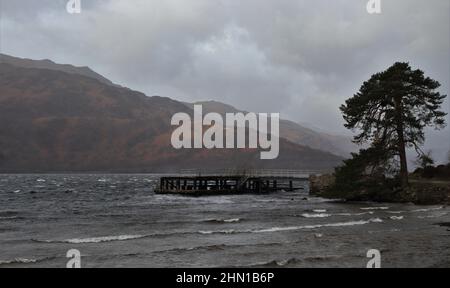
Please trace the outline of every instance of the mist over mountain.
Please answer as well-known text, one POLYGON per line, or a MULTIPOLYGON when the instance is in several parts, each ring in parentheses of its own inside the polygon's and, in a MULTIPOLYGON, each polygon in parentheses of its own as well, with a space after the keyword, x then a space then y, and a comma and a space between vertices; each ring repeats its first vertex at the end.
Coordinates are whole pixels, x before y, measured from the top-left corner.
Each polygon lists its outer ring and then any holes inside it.
POLYGON ((0 64, 0 164, 0 172, 86 172, 90 171, 113 172, 176 172, 181 169, 266 168, 301 169, 330 169, 340 163, 342 158, 325 151, 310 148, 284 139, 280 140, 280 157, 273 161, 261 161, 259 149, 194 150, 188 149, 177 150, 171 147, 170 137, 174 128, 170 124, 171 117, 176 113, 182 112, 192 114, 192 109, 185 104, 168 98, 158 97, 150 97, 127 88, 119 87, 88 68, 78 68, 73 66, 56 64, 50 61, 23 60, 3 55, 0 64))
MULTIPOLYGON (((350 137, 335 135, 323 132, 315 131, 292 121, 280 119, 280 137, 290 141, 293 143, 325 151, 344 157, 349 157, 350 153, 358 151, 358 147, 352 142, 352 138, 350 137)), ((227 113, 249 112, 240 110, 230 105, 215 101, 202 101, 191 104, 187 102, 188 107, 193 107, 194 104, 198 104, 203 106, 203 110, 207 113, 214 112, 223 115, 227 113)))

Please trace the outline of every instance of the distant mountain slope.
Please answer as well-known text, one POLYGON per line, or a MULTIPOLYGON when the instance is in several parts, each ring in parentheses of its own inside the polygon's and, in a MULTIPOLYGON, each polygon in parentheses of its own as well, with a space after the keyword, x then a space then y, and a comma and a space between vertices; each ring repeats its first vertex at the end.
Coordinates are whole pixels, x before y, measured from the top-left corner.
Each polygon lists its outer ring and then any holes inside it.
POLYGON ((92 78, 97 80, 105 84, 110 85, 114 85, 112 82, 101 75, 93 71, 88 67, 78 67, 70 65, 57 64, 50 60, 37 60, 25 59, 11 56, 3 54, 0 54, 0 63, 10 64, 17 67, 28 68, 47 69, 51 70, 60 71, 72 74, 76 74, 92 78))
MULTIPOLYGON (((291 143, 282 139, 280 157, 274 161, 261 161, 258 150, 208 150, 204 149, 192 150, 174 150, 169 142, 173 128, 170 124, 171 117, 177 112, 194 113, 191 109, 184 104, 167 98, 147 96, 129 89, 110 85, 91 77, 75 73, 63 72, 63 69, 32 68, 2 63, 0 69, 0 172, 86 172, 90 171, 113 172, 175 172, 181 169, 264 168, 304 169, 330 169, 340 163, 342 159, 332 154, 291 143)), ((29 63, 33 67, 39 64, 29 63)))
MULTIPOLYGON (((353 144, 350 137, 331 135, 326 133, 314 131, 314 130, 304 127, 294 122, 286 120, 281 120, 280 125, 280 137, 281 137, 297 144, 325 151, 344 157, 348 157, 350 153, 358 150, 355 144, 353 144)), ((205 113, 215 112, 220 114, 244 112, 230 105, 215 101, 205 101, 203 102, 196 102, 195 104, 202 104, 205 113)), ((194 104, 186 103, 190 109, 194 104)))

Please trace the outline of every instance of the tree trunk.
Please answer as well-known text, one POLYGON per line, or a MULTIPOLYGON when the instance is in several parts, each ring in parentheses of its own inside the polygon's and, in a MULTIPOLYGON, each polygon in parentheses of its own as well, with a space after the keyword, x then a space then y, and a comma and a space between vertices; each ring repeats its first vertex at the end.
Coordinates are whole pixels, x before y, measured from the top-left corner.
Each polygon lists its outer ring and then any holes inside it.
POLYGON ((404 140, 403 130, 398 130, 399 136, 399 145, 398 150, 400 158, 400 176, 402 188, 407 188, 409 185, 409 175, 407 161, 405 145, 404 140))
POLYGON ((401 183, 403 190, 409 186, 409 175, 407 161, 406 150, 405 145, 406 147, 404 136, 403 110, 402 101, 401 97, 396 97, 395 101, 397 114, 397 121, 398 151, 400 159, 400 177, 401 183))

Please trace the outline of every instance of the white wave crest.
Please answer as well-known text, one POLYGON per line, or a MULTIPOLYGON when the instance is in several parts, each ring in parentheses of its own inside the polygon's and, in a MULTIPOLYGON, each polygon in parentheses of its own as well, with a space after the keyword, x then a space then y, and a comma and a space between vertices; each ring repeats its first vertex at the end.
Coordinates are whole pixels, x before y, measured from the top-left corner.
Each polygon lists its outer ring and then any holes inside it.
POLYGON ((36 259, 18 258, 16 258, 12 260, 1 261, 0 259, 0 265, 17 264, 26 264, 35 263, 39 261, 36 259))
POLYGON ((356 213, 344 213, 334 214, 337 216, 359 216, 368 215, 372 215, 376 212, 371 211, 370 212, 356 213))
POLYGON ((213 218, 209 219, 203 220, 201 222, 218 223, 237 223, 242 221, 242 219, 238 218, 226 219, 222 219, 213 218))
POLYGON ((420 209, 409 211, 413 213, 427 212, 441 210, 445 208, 442 206, 438 207, 436 207, 424 209, 420 209))
POLYGON ((387 210, 391 207, 367 207, 365 208, 361 208, 359 209, 365 211, 368 210, 387 210))
POLYGON ((78 244, 99 243, 107 242, 122 241, 139 239, 148 237, 148 235, 121 235, 117 236, 108 236, 102 237, 82 238, 78 238, 62 240, 49 240, 39 241, 37 242, 52 243, 61 243, 78 244))
POLYGON ((301 217, 306 218, 328 218, 334 216, 349 216, 347 217, 354 216, 372 215, 375 213, 372 211, 368 212, 356 213, 339 213, 335 214, 319 213, 314 213, 316 214, 310 213, 305 213, 300 215, 301 217))
POLYGON ((317 209, 312 211, 315 213, 325 213, 328 211, 324 209, 317 209))
POLYGON ((270 232, 291 231, 297 230, 312 229, 316 229, 324 227, 342 227, 359 225, 363 225, 373 223, 382 223, 383 221, 379 218, 372 218, 374 219, 366 220, 355 221, 336 223, 323 224, 313 225, 298 226, 284 227, 275 227, 267 229, 258 230, 252 231, 255 233, 266 233, 270 232))
POLYGON ((333 216, 330 214, 320 213, 314 214, 307 213, 300 215, 305 218, 327 218, 333 216))
POLYGON ((239 222, 242 220, 239 218, 235 218, 233 219, 229 219, 223 220, 223 222, 228 223, 234 223, 239 222))
POLYGON ((204 235, 221 234, 229 234, 242 233, 251 232, 249 231, 244 231, 228 230, 221 230, 219 231, 199 231, 197 232, 204 235))

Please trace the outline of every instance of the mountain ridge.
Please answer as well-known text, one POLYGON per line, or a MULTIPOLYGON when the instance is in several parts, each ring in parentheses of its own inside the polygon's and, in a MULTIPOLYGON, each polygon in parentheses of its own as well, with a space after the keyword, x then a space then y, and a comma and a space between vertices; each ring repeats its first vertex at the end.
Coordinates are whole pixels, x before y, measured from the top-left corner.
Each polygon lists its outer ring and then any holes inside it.
POLYGON ((171 147, 170 138, 174 128, 169 124, 173 114, 181 112, 192 114, 192 110, 183 103, 167 98, 157 96, 149 97, 142 93, 126 88, 108 84, 84 75, 50 69, 22 67, 3 63, 0 67, 0 120, 2 124, 0 128, 0 172, 6 173, 55 172, 82 172, 96 171, 120 173, 139 172, 177 172, 181 169, 204 169, 238 168, 243 169, 260 168, 328 170, 341 162, 342 158, 326 152, 295 144, 283 139, 280 140, 280 157, 274 161, 264 161, 259 159, 259 149, 227 149, 223 150, 191 149, 177 150, 171 147))
POLYGON ((87 66, 79 67, 68 64, 58 64, 48 59, 39 60, 35 60, 24 58, 15 57, 8 55, 0 53, 0 63, 9 64, 17 67, 28 68, 44 69, 60 71, 68 73, 73 74, 83 75, 97 80, 105 84, 114 86, 118 86, 108 79, 97 73, 88 67, 87 66))
MULTIPOLYGON (((280 137, 297 144, 317 149, 343 157, 349 157, 350 153, 358 150, 357 146, 352 143, 351 137, 347 137, 318 131, 292 121, 281 119, 280 124, 280 137)), ((130 89, 115 84, 111 81, 87 67, 78 67, 67 64, 58 64, 48 59, 42 60, 34 60, 15 57, 4 54, 0 54, 0 63, 4 63, 19 67, 28 68, 45 69, 64 72, 72 74, 76 74, 95 79, 105 84, 121 88, 130 89)), ((228 104, 217 101, 200 101, 193 103, 182 102, 192 109, 194 104, 202 104, 206 113, 215 112, 220 114, 246 112, 228 104)))

